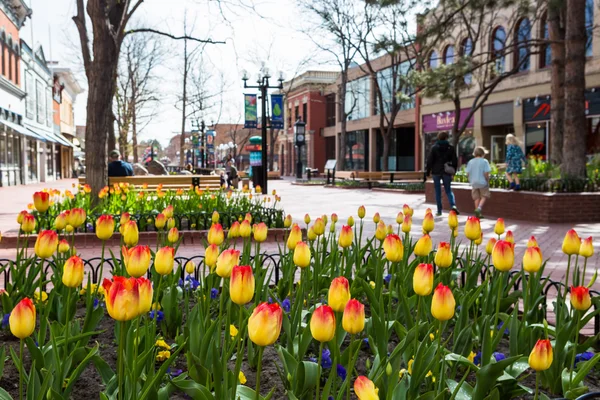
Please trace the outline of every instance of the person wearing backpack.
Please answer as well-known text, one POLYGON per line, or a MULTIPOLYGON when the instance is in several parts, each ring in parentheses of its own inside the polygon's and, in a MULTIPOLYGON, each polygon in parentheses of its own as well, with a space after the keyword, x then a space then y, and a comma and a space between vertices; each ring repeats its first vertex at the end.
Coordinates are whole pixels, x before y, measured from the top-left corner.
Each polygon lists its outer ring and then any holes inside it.
POLYGON ((441 187, 443 183, 445 192, 452 209, 459 215, 455 202, 455 198, 451 188, 451 183, 457 169, 458 163, 456 151, 452 145, 449 144, 447 132, 440 132, 437 136, 437 141, 432 147, 429 155, 427 159, 426 170, 424 177, 424 181, 431 173, 434 183, 437 207, 437 216, 442 216, 442 206, 441 187))

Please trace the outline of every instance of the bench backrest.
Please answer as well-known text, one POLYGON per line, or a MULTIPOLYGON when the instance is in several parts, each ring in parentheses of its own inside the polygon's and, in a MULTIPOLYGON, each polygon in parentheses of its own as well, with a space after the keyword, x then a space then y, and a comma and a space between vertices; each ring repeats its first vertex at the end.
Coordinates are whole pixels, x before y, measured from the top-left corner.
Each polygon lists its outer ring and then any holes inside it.
POLYGON ((381 173, 383 174, 383 179, 389 179, 393 175, 393 180, 419 180, 423 178, 423 172, 415 171, 385 171, 381 173))
POLYGON ((335 171, 335 176, 336 178, 345 179, 354 179, 356 176, 356 171, 335 171))
POLYGON ((383 179, 382 173, 380 172, 367 172, 359 171, 357 176, 359 179, 374 180, 379 180, 383 179))

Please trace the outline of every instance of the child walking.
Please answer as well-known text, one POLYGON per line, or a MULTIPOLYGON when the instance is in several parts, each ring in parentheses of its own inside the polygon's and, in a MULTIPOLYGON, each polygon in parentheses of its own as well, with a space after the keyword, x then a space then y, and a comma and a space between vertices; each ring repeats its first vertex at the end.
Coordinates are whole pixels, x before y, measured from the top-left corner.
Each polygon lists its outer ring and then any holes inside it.
POLYGON ((484 157, 487 152, 484 147, 476 147, 473 154, 475 158, 471 159, 468 163, 466 169, 470 183, 472 187, 472 197, 474 201, 475 209, 475 213, 478 218, 482 218, 482 209, 487 199, 490 197, 489 182, 490 173, 491 169, 488 161, 484 157))
POLYGON ((506 177, 510 184, 509 190, 520 190, 520 186, 519 175, 522 171, 522 162, 526 160, 519 141, 513 134, 508 134, 506 137, 506 177))

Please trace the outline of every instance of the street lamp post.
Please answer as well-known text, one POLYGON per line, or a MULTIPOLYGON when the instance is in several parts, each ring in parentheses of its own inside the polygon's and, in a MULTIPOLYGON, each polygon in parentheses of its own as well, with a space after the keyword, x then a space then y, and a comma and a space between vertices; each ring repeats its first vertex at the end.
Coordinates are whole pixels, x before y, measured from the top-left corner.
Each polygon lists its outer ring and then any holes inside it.
POLYGON ((262 193, 268 193, 267 182, 268 175, 267 168, 267 115, 266 111, 267 95, 268 89, 276 89, 283 90, 283 74, 280 72, 278 80, 280 85, 274 86, 269 86, 269 79, 271 76, 267 68, 262 67, 257 79, 257 85, 253 86, 247 84, 248 78, 248 74, 244 71, 242 79, 244 83, 244 88, 259 89, 261 96, 261 119, 262 155, 261 153, 262 175, 261 183, 262 189, 262 193))
POLYGON ((305 144, 305 129, 306 123, 302 121, 300 116, 294 125, 295 140, 297 151, 296 174, 296 179, 302 179, 302 166, 301 153, 301 149, 305 144))

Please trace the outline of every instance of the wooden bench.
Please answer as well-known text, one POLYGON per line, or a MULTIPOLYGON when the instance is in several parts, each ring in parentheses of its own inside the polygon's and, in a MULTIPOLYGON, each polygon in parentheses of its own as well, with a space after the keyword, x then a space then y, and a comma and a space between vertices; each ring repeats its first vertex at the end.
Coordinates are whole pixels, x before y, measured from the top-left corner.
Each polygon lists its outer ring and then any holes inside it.
POLYGON ((383 171, 382 174, 382 179, 392 184, 394 181, 417 181, 421 182, 423 179, 423 172, 415 171, 383 171))
POLYGON ((281 175, 280 171, 268 171, 267 176, 268 179, 276 180, 277 179, 281 179, 281 175))
POLYGON ((335 171, 335 178, 342 179, 349 179, 354 180, 356 177, 357 172, 355 171, 335 171))
MULTIPOLYGON (((111 187, 123 183, 135 186, 137 190, 152 192, 157 190, 159 186, 164 190, 188 190, 191 186, 195 186, 201 189, 218 190, 221 188, 220 176, 214 175, 157 175, 155 176, 141 176, 119 177, 109 177, 108 185, 111 187)), ((85 177, 79 177, 79 184, 85 184, 85 177)))

